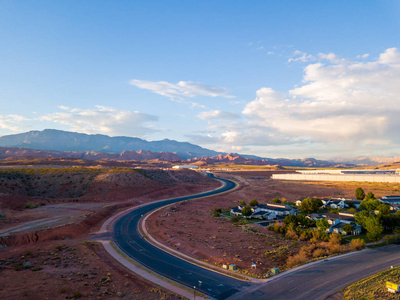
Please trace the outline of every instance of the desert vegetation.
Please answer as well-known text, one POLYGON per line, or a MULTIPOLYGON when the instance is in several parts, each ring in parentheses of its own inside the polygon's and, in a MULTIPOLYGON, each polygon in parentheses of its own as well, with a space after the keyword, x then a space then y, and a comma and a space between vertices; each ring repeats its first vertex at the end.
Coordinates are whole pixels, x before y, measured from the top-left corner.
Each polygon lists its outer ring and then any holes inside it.
POLYGON ((390 269, 369 277, 353 284, 348 287, 344 290, 344 299, 348 300, 369 299, 399 299, 398 294, 389 293, 386 287, 386 281, 392 282, 396 284, 400 284, 400 268, 398 267, 396 268, 390 269))

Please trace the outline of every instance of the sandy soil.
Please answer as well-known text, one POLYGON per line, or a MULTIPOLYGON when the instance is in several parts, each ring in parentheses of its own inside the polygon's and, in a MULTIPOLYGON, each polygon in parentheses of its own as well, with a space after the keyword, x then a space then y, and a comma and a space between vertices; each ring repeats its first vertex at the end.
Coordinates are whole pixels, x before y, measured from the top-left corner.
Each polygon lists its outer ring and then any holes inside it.
POLYGON ((356 188, 362 186, 366 192, 371 191, 377 196, 396 193, 399 186, 391 184, 347 183, 332 183, 281 181, 273 181, 269 179, 271 172, 249 172, 222 173, 218 176, 240 180, 241 188, 228 194, 181 203, 161 210, 148 219, 149 233, 161 242, 191 256, 220 266, 224 263, 233 263, 245 271, 260 275, 272 267, 284 268, 287 257, 297 252, 306 242, 290 240, 269 231, 264 227, 257 225, 236 226, 230 222, 228 218, 213 218, 213 208, 218 207, 226 210, 237 205, 242 199, 248 203, 254 198, 260 203, 271 203, 274 197, 284 197, 292 202, 303 196, 329 197, 334 196, 345 196, 352 197, 356 188), (251 262, 257 262, 257 270, 251 269, 251 262))
POLYGON ((49 242, 0 251, 0 275, 2 279, 0 289, 0 299, 76 299, 81 297, 88 299, 177 299, 180 297, 139 278, 124 270, 105 253, 101 245, 81 240, 65 240, 54 243, 49 242))
POLYGON ((96 174, 72 171, 63 173, 62 170, 55 170, 61 174, 46 170, 41 173, 26 174, 17 170, 15 173, 4 175, 1 179, 2 184, 1 188, 4 194, 0 199, 0 213, 4 214, 5 218, 0 219, 0 236, 25 230, 37 230, 72 223, 80 222, 90 214, 98 211, 105 206, 130 200, 131 205, 143 204, 150 201, 200 192, 217 186, 220 184, 199 173, 185 170, 181 171, 169 171, 151 170, 134 173, 130 172, 115 172, 96 174), (71 197, 64 197, 68 193, 64 184, 69 185, 70 180, 75 187, 71 197), (25 186, 36 186, 37 192, 27 191, 25 186), (26 208, 27 204, 44 205, 33 209, 26 208), (45 195, 43 197, 31 196, 36 193, 45 195), (60 192, 59 197, 54 195, 60 192), (45 188, 53 188, 49 191, 45 188), (80 187, 83 191, 78 191, 80 187))

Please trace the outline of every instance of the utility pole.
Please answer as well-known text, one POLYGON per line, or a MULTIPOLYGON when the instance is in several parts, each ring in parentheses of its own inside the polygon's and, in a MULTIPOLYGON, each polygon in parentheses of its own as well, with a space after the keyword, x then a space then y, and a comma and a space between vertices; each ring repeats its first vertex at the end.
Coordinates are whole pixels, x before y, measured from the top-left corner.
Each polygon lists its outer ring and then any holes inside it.
POLYGON ((194 290, 193 294, 194 296, 194 300, 195 300, 195 294, 196 286, 194 286, 194 290))

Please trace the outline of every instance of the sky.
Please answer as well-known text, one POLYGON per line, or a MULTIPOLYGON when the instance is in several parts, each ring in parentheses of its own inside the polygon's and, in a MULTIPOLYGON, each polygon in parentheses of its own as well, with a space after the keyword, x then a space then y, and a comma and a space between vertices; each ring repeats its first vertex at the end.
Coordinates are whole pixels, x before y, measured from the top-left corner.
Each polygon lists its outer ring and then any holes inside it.
POLYGON ((400 2, 380 0, 292 1, 237 1, 233 0, 175 1, 86 1, 82 0, 48 1, 0 1, 0 136, 50 128, 92 134, 139 137, 148 140, 170 139, 189 142, 218 151, 257 155, 262 157, 315 158, 326 159, 362 156, 399 156, 400 141, 400 2))

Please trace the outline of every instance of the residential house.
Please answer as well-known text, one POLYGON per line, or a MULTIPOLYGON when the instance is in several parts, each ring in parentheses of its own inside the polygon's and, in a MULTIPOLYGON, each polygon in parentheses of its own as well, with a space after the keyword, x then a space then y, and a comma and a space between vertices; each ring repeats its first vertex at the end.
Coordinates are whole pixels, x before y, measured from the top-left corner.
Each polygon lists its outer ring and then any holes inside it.
POLYGON ((327 206, 331 199, 329 198, 321 198, 321 201, 323 205, 323 207, 327 207, 327 206))
POLYGON ((380 199, 377 200, 390 205, 396 204, 400 204, 400 196, 384 196, 380 199))
MULTIPOLYGON (((348 225, 348 223, 340 222, 338 223, 333 225, 328 228, 327 231, 330 233, 336 233, 340 234, 347 235, 347 234, 343 229, 344 226, 348 225)), ((361 234, 361 225, 356 224, 352 224, 354 229, 353 230, 351 233, 351 235, 357 235, 361 234)))
POLYGON ((345 206, 345 201, 343 200, 331 198, 325 205, 325 207, 335 209, 343 209, 345 206))
POLYGON ((277 215, 287 216, 288 215, 297 215, 298 210, 293 208, 288 205, 270 204, 261 204, 259 205, 254 207, 254 211, 256 212, 260 211, 273 212, 277 215))
MULTIPOLYGON (((295 202, 296 206, 300 206, 303 200, 307 198, 310 198, 308 197, 302 197, 300 198, 295 202)), ((313 197, 312 199, 320 199, 322 201, 323 205, 324 207, 325 205, 330 199, 328 198, 317 198, 313 197)))
POLYGON ((320 219, 325 219, 324 215, 322 214, 310 214, 306 216, 308 218, 312 220, 316 221, 320 219))
POLYGON ((262 219, 268 220, 272 220, 276 218, 276 214, 275 212, 257 211, 258 212, 254 212, 251 216, 251 218, 262 219))
POLYGON ((393 212, 395 212, 399 210, 400 210, 400 204, 391 204, 393 205, 388 205, 390 206, 390 210, 393 212))
MULTIPOLYGON (((271 220, 275 219, 279 216, 283 216, 292 215, 290 214, 296 215, 298 211, 290 206, 274 204, 261 204, 259 205, 254 207, 250 207, 252 214, 249 218, 253 218, 271 220)), ((235 207, 230 210, 231 215, 242 215, 242 210, 244 206, 245 205, 240 205, 236 207, 235 207)))
POLYGON ((242 209, 241 209, 238 207, 233 207, 235 208, 231 208, 230 213, 231 215, 240 216, 242 215, 242 209))
POLYGON ((325 216, 323 217, 327 220, 329 225, 335 225, 339 223, 340 223, 341 219, 340 219, 339 215, 335 214, 327 213, 322 215, 325 216))

